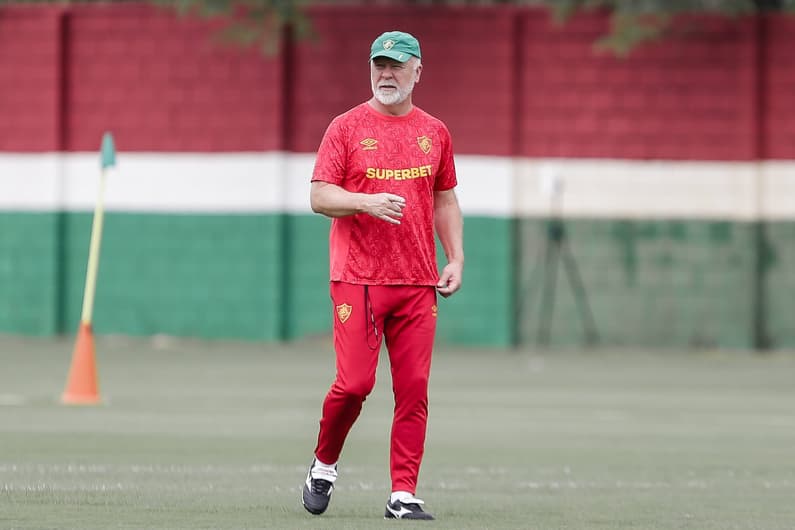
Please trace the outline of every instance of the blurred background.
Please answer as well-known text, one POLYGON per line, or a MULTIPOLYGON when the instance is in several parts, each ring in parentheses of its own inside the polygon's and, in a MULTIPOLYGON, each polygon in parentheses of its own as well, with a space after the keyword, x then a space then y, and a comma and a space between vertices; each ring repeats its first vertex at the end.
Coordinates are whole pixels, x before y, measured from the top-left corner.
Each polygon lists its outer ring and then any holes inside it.
POLYGON ((0 6, 0 333, 46 338, 75 332, 79 320, 103 132, 114 134, 119 160, 107 182, 107 205, 93 325, 97 335, 168 336, 281 342, 328 335, 332 316, 327 290, 327 219, 310 213, 307 193, 316 149, 330 119, 370 97, 367 62, 370 43, 380 32, 395 29, 411 32, 421 41, 424 70, 413 101, 446 122, 453 136, 465 224, 466 271, 463 291, 440 304, 438 342, 447 345, 581 347, 781 349, 795 348, 795 19, 788 1, 732 2, 241 2, 6 2, 0 6))
POLYGON ((413 102, 446 122, 454 141, 467 260, 462 291, 440 302, 427 447, 419 494, 428 501, 437 529, 640 530, 793 530, 795 521, 795 153, 795 0, 327 1, 256 0, 23 1, 0 2, 0 528, 240 528, 371 529, 383 515, 393 402, 388 361, 380 362, 377 385, 346 443, 332 509, 319 520, 307 514, 297 499, 314 446, 323 397, 334 374, 328 282, 328 220, 309 211, 309 182, 319 141, 332 118, 371 97, 367 60, 372 39, 387 29, 412 32, 421 41, 424 69, 413 102), (94 211, 103 181, 105 210, 93 320, 81 313, 94 211), (116 141, 115 164, 106 169, 99 145, 108 131, 116 141))

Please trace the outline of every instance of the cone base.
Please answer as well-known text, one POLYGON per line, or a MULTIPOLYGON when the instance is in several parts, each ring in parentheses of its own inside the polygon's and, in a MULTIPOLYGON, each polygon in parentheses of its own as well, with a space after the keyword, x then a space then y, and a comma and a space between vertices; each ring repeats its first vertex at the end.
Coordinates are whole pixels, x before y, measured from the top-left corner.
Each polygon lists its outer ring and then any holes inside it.
POLYGON ((100 403, 97 380, 94 342, 91 324, 82 321, 79 327, 66 387, 61 400, 63 404, 86 405, 92 405, 100 403))
POLYGON ((74 405, 93 405, 101 403, 99 396, 93 395, 82 395, 64 394, 61 398, 61 403, 65 404, 74 405))

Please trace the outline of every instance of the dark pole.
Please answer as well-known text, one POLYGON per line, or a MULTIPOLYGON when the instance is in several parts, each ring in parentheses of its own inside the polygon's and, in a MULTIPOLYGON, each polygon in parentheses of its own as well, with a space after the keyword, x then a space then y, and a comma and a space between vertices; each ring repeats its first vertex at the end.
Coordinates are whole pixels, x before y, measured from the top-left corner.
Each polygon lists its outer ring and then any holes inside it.
MULTIPOLYGON (((761 195, 764 191, 760 189, 757 196, 759 206, 757 216, 752 225, 753 256, 752 285, 752 335, 753 347, 758 350, 768 350, 772 343, 767 327, 767 276, 770 267, 769 252, 764 206, 761 195)), ((766 132, 767 118, 766 110, 767 90, 767 54, 768 50, 767 29, 767 17, 763 11, 755 16, 755 39, 756 53, 754 114, 755 118, 754 145, 754 155, 757 166, 761 165, 767 154, 767 136, 766 132)), ((760 9, 769 8, 779 2, 757 1, 757 5, 760 9)), ((756 178, 762 179, 761 172, 756 178)))

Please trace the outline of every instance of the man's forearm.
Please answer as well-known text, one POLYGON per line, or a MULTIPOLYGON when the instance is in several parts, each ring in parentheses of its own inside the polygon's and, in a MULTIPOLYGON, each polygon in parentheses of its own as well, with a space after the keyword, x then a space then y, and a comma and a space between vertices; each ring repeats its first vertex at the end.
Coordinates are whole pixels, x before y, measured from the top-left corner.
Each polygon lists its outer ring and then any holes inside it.
POLYGON ((362 212, 363 194, 350 192, 336 185, 324 182, 313 182, 310 197, 310 202, 312 210, 317 213, 331 217, 340 217, 357 214, 362 212))
POLYGON ((337 218, 361 213, 365 213, 392 224, 399 224, 402 217, 402 210, 405 206, 405 198, 389 193, 377 193, 373 194, 349 192, 341 187, 330 183, 319 181, 313 181, 310 196, 310 203, 313 211, 333 218, 337 218))
POLYGON ((441 196, 437 195, 437 200, 435 204, 435 228, 445 253, 448 263, 458 263, 463 265, 464 261, 463 236, 463 220, 460 208, 456 197, 453 191, 450 190, 441 196))

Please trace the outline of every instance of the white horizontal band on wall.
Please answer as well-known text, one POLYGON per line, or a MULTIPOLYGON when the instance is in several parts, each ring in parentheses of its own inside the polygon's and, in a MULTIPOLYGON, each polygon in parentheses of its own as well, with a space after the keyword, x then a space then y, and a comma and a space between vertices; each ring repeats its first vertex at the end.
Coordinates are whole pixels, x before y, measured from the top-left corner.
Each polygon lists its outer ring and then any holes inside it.
MULTIPOLYGON (((517 159, 459 154, 456 159, 459 180, 458 195, 464 214, 496 217, 548 215, 553 204, 560 206, 563 216, 593 218, 696 218, 732 220, 795 219, 795 161, 735 162, 689 161, 647 161, 596 159, 517 159)), ((105 201, 109 211, 227 213, 309 213, 309 185, 315 154, 261 153, 136 153, 118 153, 117 167, 108 172, 105 201)), ((100 165, 98 153, 0 154, 0 211, 92 211, 96 200, 100 165)))
POLYGON ((515 199, 515 211, 520 215, 538 215, 548 212, 553 201, 549 188, 560 190, 555 194, 564 215, 580 217, 639 218, 706 218, 748 220, 759 218, 759 190, 755 188, 760 170, 757 164, 747 163, 604 160, 543 159, 522 161, 518 164, 515 199))
POLYGON ((61 162, 61 155, 53 153, 32 155, 20 154, 8 154, 0 153, 0 211, 51 211, 55 209, 62 193, 61 162))
MULTIPOLYGON (((106 208, 111 211, 165 212, 272 212, 281 210, 285 203, 287 178, 286 157, 280 153, 246 154, 121 153, 117 155, 117 165, 108 170, 105 197, 106 208)), ((60 154, 12 155, 0 154, 0 210, 45 211, 59 210, 74 211, 92 211, 97 198, 99 176, 101 172, 99 155, 86 153, 64 153, 60 154)))
POLYGON ((780 220, 795 219, 795 161, 731 162, 709 161, 642 161, 595 159, 526 159, 517 163, 514 213, 521 216, 546 215, 550 209, 550 181, 557 182, 563 215, 568 217, 645 219, 650 218, 722 219, 747 221, 761 219, 780 220))

